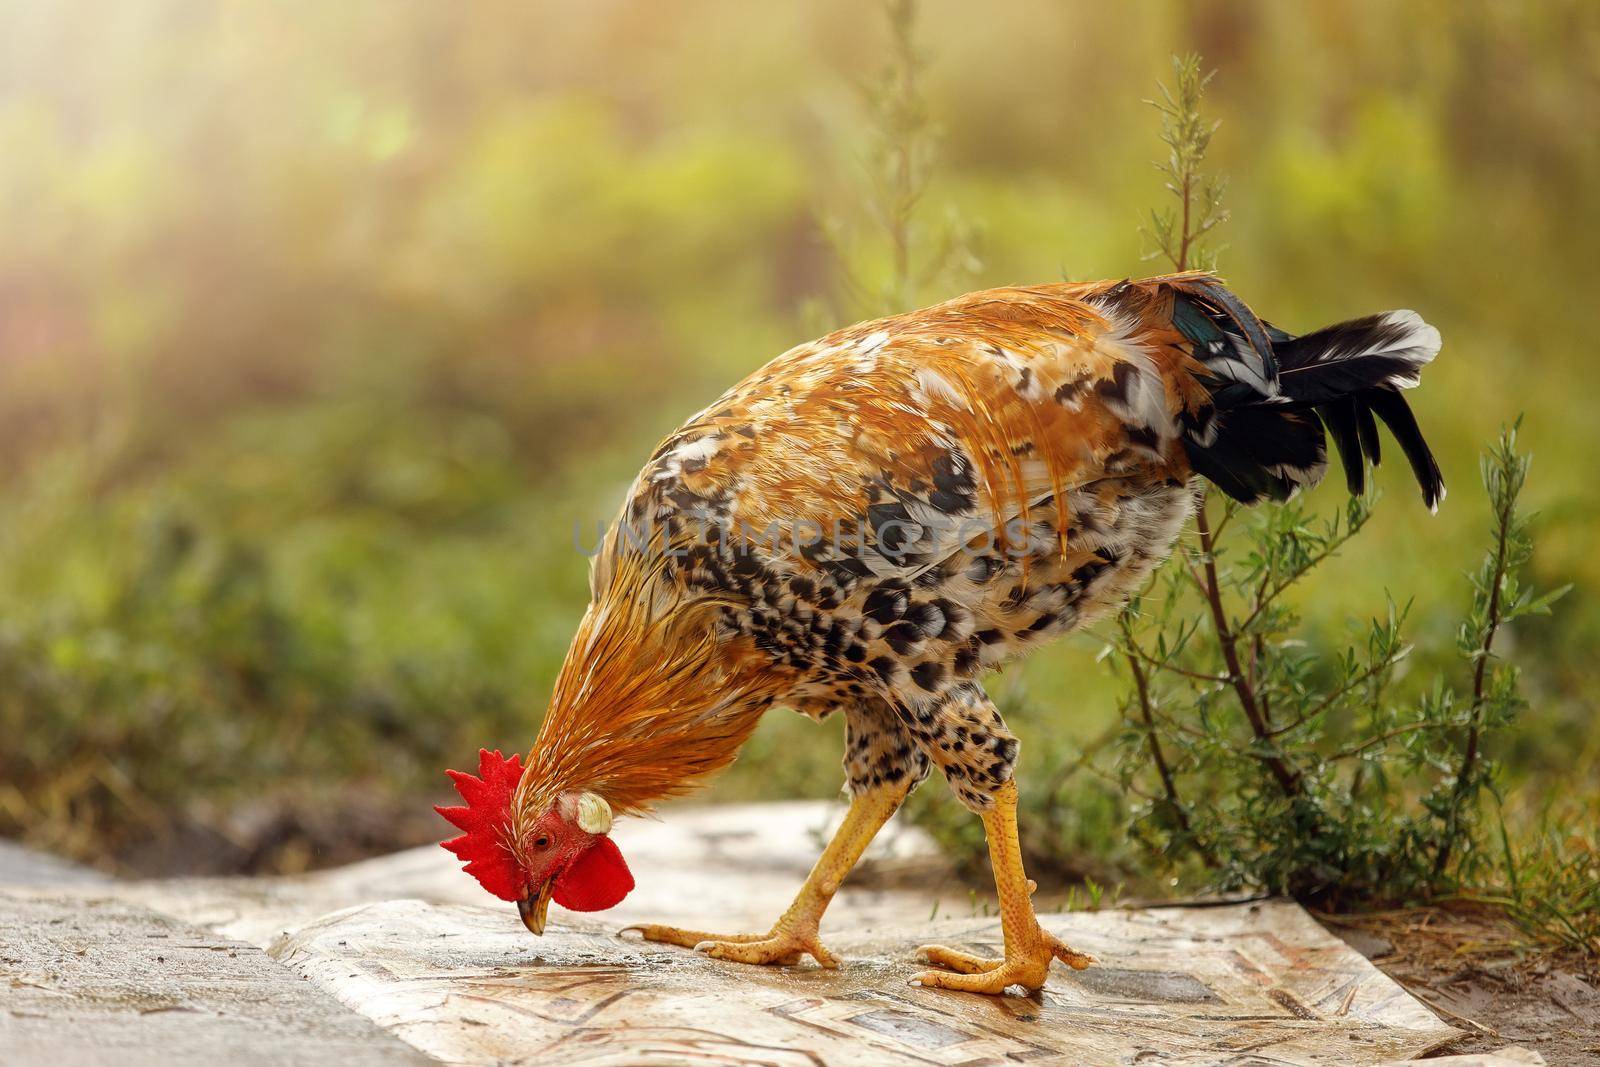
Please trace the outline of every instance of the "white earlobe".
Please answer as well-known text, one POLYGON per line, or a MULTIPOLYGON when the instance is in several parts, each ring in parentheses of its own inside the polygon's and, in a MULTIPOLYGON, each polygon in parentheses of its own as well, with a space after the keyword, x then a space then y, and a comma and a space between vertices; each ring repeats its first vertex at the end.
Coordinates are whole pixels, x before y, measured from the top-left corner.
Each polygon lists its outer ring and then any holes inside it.
POLYGON ((609 804, 604 798, 594 792, 585 792, 578 797, 576 822, 580 828, 587 833, 599 835, 608 833, 613 823, 613 814, 609 804))

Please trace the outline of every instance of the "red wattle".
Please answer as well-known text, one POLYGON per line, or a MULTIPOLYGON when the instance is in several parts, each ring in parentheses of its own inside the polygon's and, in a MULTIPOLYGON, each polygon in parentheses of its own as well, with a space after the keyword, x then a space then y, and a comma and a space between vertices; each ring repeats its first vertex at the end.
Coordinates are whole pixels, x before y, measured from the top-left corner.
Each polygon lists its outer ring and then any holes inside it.
POLYGON ((634 879, 616 844, 607 836, 601 836, 575 860, 567 866, 554 882, 552 896, 554 901, 565 909, 583 912, 604 910, 616 905, 635 887, 634 879))

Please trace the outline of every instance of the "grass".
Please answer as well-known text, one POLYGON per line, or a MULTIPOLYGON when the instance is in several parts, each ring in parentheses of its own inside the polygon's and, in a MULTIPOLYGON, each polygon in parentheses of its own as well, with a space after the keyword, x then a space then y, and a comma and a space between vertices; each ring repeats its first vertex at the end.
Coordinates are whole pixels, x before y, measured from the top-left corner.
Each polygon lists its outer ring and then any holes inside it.
POLYGON ((1518 926, 1542 943, 1600 959, 1600 828, 1600 811, 1592 800, 1587 803, 1568 803, 1545 813, 1531 831, 1513 835, 1502 818, 1498 829, 1504 885, 1487 891, 1464 891, 1463 900, 1502 909, 1518 926))

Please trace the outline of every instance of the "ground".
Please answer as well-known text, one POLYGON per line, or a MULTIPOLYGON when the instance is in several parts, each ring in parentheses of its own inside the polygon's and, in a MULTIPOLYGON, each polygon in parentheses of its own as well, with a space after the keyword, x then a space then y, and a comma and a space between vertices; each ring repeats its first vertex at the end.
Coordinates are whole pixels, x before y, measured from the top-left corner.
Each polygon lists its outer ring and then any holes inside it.
POLYGON ((1552 952, 1529 945, 1525 934, 1489 910, 1429 908, 1355 916, 1319 916, 1325 925, 1371 957, 1382 970, 1465 1034, 1446 1046, 1450 1052, 1481 1052, 1514 1043, 1540 1052, 1550 1064, 1588 1064, 1600 1062, 1600 959, 1575 953, 1552 952))
POLYGON ((1482 917, 1411 914, 1316 920, 1288 901, 1043 914, 1044 926, 1101 960, 1082 974, 1057 969, 1043 995, 988 998, 906 987, 914 945, 932 939, 993 953, 999 930, 984 901, 953 880, 918 832, 894 827, 824 922, 824 938, 848 961, 842 970, 741 968, 615 935, 626 922, 648 919, 743 931, 770 923, 802 876, 831 809, 800 803, 676 810, 660 823, 633 822, 617 836, 640 878, 640 889, 613 913, 581 917, 558 912, 545 939, 530 937, 511 908, 488 899, 434 847, 297 878, 110 881, 0 848, 5 951, 0 953, 0 1061, 11 1064, 134 1063, 227 1045, 236 1066, 249 1063, 416 1062, 672 1063, 713 1053, 732 1063, 955 1063, 1018 1058, 1039 1063, 1305 1064, 1372 1065, 1432 1052, 1491 1052, 1515 1042, 1558 1064, 1591 1063, 1600 1044, 1594 976, 1566 960, 1515 955, 1512 933, 1482 917), (1405 989, 1362 957, 1371 954, 1405 989))

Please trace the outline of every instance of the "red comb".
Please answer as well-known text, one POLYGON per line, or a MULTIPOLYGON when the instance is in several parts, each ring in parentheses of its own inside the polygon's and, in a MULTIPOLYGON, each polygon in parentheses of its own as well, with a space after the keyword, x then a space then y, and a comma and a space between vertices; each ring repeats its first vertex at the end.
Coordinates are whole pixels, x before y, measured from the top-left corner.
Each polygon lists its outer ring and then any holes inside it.
POLYGON ((465 862, 464 870, 478 880, 487 891, 503 900, 516 901, 522 894, 516 863, 506 845, 510 819, 510 800, 523 771, 518 754, 506 760, 500 751, 482 749, 478 776, 454 770, 447 771, 460 795, 467 803, 463 806, 436 806, 435 810, 464 834, 441 845, 465 862))

